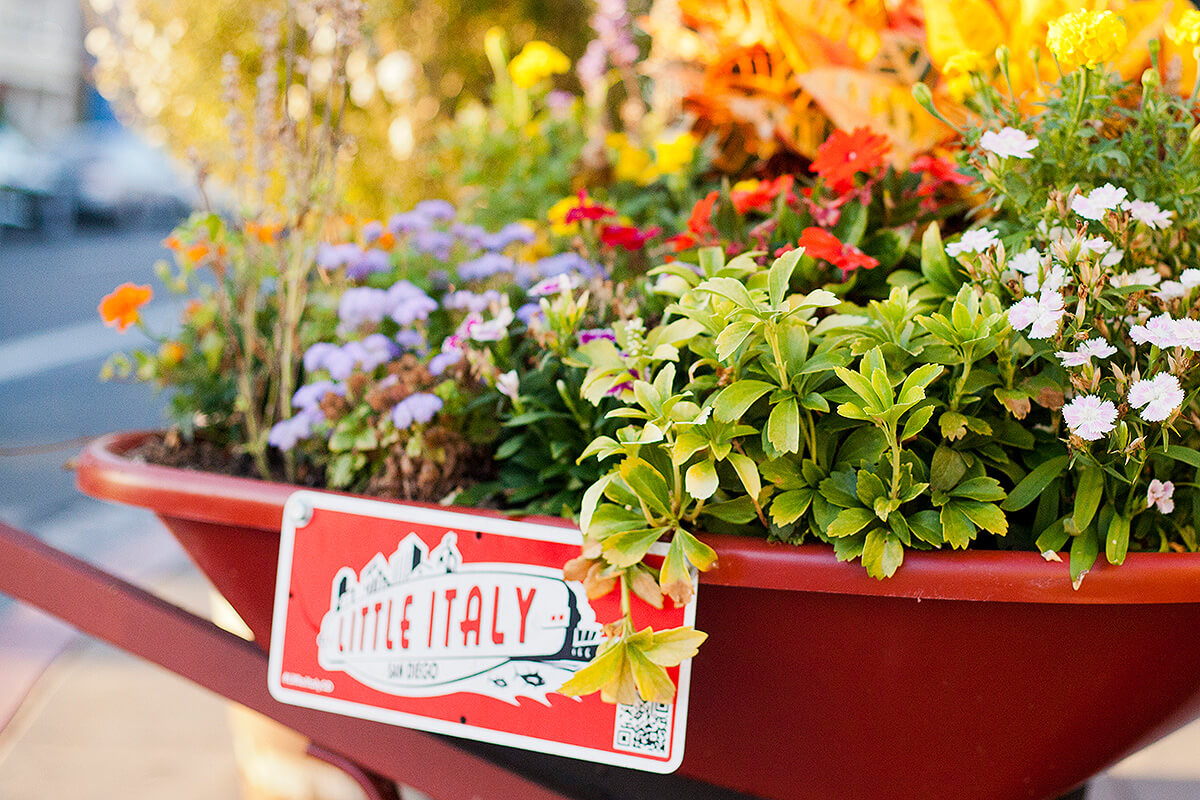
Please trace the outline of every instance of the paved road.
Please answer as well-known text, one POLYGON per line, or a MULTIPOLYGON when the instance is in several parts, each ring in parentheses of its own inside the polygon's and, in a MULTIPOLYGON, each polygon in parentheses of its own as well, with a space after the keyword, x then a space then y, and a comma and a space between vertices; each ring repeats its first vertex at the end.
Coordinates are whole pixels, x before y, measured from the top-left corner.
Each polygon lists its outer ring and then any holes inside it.
POLYGON ((162 425, 164 402, 147 387, 121 383, 101 383, 96 375, 110 352, 141 343, 142 337, 136 330, 122 336, 102 325, 95 309, 102 296, 124 280, 153 284, 157 295, 147 312, 159 324, 170 325, 177 304, 154 279, 153 264, 165 255, 160 243, 166 230, 143 229, 124 232, 95 231, 53 240, 6 240, 0 244, 0 519, 35 530, 84 501, 73 489, 71 475, 61 467, 77 448, 32 454, 13 454, 23 448, 38 447, 122 428, 153 427, 162 425))

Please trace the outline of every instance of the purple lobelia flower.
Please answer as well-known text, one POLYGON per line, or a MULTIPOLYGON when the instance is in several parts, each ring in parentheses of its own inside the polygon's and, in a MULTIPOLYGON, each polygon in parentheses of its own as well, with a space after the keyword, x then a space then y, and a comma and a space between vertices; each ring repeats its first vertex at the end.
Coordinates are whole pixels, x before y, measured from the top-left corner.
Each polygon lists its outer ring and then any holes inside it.
POLYGON ((429 218, 421 214, 411 211, 393 215, 389 220, 387 226, 390 231, 397 235, 414 233, 431 229, 432 223, 429 218))
POLYGON ((323 342, 319 342, 310 346, 306 351, 303 357, 304 368, 306 372, 311 373, 321 369, 326 369, 325 365, 328 358, 335 352, 339 351, 339 347, 331 343, 323 342))
POLYGON ((544 317, 544 313, 537 302, 528 302, 519 307, 515 313, 517 319, 527 326, 531 324, 534 319, 544 317))
POLYGON ((364 225, 362 229, 362 237, 365 242, 372 245, 381 236, 384 230, 383 224, 376 220, 372 220, 364 225))
POLYGON ((401 326, 408 326, 419 320, 425 320, 438 306, 437 302, 431 298, 422 290, 414 284, 406 280, 400 280, 391 286, 386 293, 386 313, 401 326))
POLYGON ((345 395, 346 389, 345 385, 328 381, 317 381, 301 387, 294 393, 292 400, 293 408, 305 410, 319 407, 320 402, 324 399, 327 394, 331 393, 341 396, 345 395))
POLYGON ((366 287, 348 288, 343 294, 339 302, 338 312, 339 320, 346 329, 354 330, 367 323, 377 323, 381 321, 388 309, 388 294, 385 290, 366 287))
POLYGON ((413 240, 413 247, 420 252, 429 255, 444 261, 448 259, 452 248, 455 242, 453 235, 447 232, 434 230, 426 230, 415 233, 413 240))
POLYGON ((442 351, 433 357, 430 361, 428 367, 431 374, 435 376, 440 376, 447 368, 460 362, 463 358, 463 354, 462 350, 456 347, 447 347, 444 343, 442 351))
POLYGON ((273 446, 283 451, 291 451, 299 441, 309 438, 312 434, 313 425, 323 420, 324 416, 320 409, 315 407, 303 411, 289 419, 283 420, 273 425, 268 434, 268 443, 273 446))
POLYGON ((391 416, 393 422, 397 428, 407 428, 414 424, 428 424, 443 406, 443 401, 434 394, 423 392, 418 392, 410 395, 401 401, 392 409, 391 416))
POLYGON ((508 257, 494 252, 489 252, 475 259, 460 263, 457 270, 460 278, 467 281, 476 280, 482 281, 501 273, 511 273, 514 268, 514 260, 508 257))
POLYGON ((499 292, 491 289, 481 293, 476 293, 466 290, 461 290, 445 295, 442 300, 443 307, 449 310, 467 311, 477 313, 481 313, 493 304, 499 304, 502 300, 499 292))
POLYGON ((405 329, 398 332, 394 338, 398 345, 404 350, 416 352, 423 352, 426 348, 426 343, 424 334, 421 331, 409 329, 405 329))
POLYGON ((415 212, 433 221, 448 221, 453 219, 456 214, 456 210, 454 206, 447 201, 439 199, 431 199, 418 202, 414 209, 415 212))
POLYGON ((334 244, 322 243, 317 249, 315 257, 316 265, 323 269, 332 270, 344 267, 361 257, 362 249, 357 245, 352 243, 334 244))
POLYGON ((358 363, 364 371, 371 371, 382 364, 386 363, 399 355, 401 351, 399 345, 385 335, 376 333, 366 337, 359 343, 361 348, 355 351, 358 363))
POLYGON ((357 280, 374 273, 387 272, 390 268, 390 262, 387 253, 376 248, 372 248, 365 251, 347 265, 346 274, 348 278, 357 280))

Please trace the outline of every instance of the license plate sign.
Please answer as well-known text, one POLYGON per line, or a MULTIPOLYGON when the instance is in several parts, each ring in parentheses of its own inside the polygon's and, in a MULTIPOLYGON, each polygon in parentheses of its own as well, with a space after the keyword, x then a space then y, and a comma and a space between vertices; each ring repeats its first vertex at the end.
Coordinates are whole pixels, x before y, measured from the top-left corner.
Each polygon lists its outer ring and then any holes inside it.
MULTIPOLYGON (((690 661, 668 671, 678 688, 674 704, 613 705, 598 697, 569 698, 555 691, 591 659, 604 640, 603 624, 620 618, 618 591, 590 602, 581 583, 563 579, 562 564, 578 555, 581 538, 578 528, 553 522, 529 522, 434 507, 405 505, 301 490, 285 506, 270 653, 269 688, 281 702, 448 735, 660 773, 676 770, 683 757, 690 661)), ((695 600, 683 607, 654 608, 635 599, 635 624, 660 630, 694 623, 695 600)))

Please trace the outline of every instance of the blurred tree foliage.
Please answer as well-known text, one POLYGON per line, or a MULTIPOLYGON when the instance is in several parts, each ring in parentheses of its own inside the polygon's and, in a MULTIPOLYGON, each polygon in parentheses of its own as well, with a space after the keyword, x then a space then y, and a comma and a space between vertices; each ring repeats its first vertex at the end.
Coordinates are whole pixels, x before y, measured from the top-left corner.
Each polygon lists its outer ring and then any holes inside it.
MULTIPOLYGON (((429 168, 438 131, 466 101, 485 98, 493 77, 483 46, 485 32, 494 25, 504 29, 515 48, 536 37, 554 44, 575 60, 587 45, 590 0, 372 0, 365 5, 365 37, 349 58, 346 79, 351 101, 342 127, 353 143, 341 187, 347 211, 359 216, 375 216, 409 206, 422 197, 445 195, 449 189, 429 168)), ((241 74, 240 105, 245 118, 254 120, 253 94, 262 58, 264 20, 284 19, 285 0, 131 0, 103 14, 93 13, 85 46, 97 58, 96 85, 127 120, 180 155, 205 165, 220 184, 232 185, 238 150, 231 138, 226 91, 222 86, 222 61, 230 52, 241 74)), ((290 108, 320 112, 319 91, 330 61, 325 55, 335 45, 322 30, 321 15, 330 2, 294 2, 292 30, 298 50, 306 56, 307 75, 295 76, 287 100, 290 108)))

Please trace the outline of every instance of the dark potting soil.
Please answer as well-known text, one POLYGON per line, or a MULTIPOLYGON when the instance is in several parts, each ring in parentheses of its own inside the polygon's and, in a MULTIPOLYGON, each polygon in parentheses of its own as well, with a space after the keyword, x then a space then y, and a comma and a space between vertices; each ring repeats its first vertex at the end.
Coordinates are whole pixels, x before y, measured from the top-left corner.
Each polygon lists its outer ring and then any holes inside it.
MULTIPOLYGON (((373 476, 361 493, 381 498, 425 502, 438 502, 451 494, 492 478, 494 473, 493 461, 486 450, 465 441, 455 433, 435 426, 425 431, 426 447, 442 456, 438 460, 406 454, 399 446, 386 456, 383 469, 373 476)), ((188 441, 177 431, 171 430, 148 438, 143 443, 125 453, 126 457, 154 464, 245 478, 262 479, 250 456, 236 452, 227 446, 198 436, 188 441)), ((292 483, 309 488, 328 488, 323 470, 298 459, 296 479, 292 483)), ((282 458, 276 451, 271 451, 270 480, 288 483, 282 458)))

